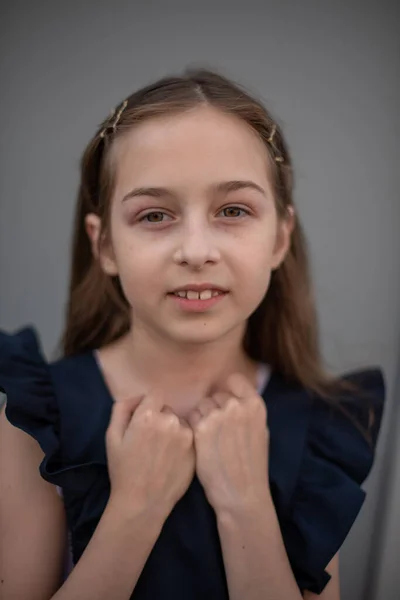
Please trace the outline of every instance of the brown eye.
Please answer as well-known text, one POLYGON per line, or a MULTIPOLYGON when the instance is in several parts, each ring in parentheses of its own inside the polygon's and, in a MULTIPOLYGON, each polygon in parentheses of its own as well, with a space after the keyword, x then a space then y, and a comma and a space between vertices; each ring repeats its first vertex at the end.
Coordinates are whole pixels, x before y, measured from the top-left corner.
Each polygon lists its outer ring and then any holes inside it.
POLYGON ((239 207, 233 206, 232 206, 224 208, 221 212, 225 215, 223 216, 230 218, 235 218, 250 214, 244 209, 239 207))
POLYGON ((149 223, 159 223, 163 222, 168 215, 165 213, 161 211, 154 211, 147 214, 142 217, 141 221, 145 221, 149 223))

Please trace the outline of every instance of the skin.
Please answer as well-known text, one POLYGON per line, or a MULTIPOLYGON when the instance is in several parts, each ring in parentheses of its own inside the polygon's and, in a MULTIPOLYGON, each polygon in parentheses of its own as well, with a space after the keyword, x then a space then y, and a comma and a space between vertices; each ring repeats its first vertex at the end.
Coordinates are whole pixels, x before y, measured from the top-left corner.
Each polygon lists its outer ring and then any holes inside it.
MULTIPOLYGON (((0 537, 3 560, 0 565, 1 590, 6 598, 70 600, 75 597, 84 600, 128 600, 170 511, 189 486, 195 470, 215 511, 227 577, 230 600, 296 600, 301 597, 288 562, 270 492, 267 472, 269 439, 265 404, 256 391, 256 366, 243 354, 241 343, 246 321, 266 293, 272 270, 278 268, 288 251, 294 215, 289 211, 286 220, 278 220, 271 191, 268 154, 256 135, 243 123, 209 108, 200 108, 186 114, 142 123, 116 144, 114 158, 117 180, 111 207, 111 236, 100 244, 100 223, 95 214, 86 215, 86 226, 94 254, 107 274, 119 276, 132 309, 133 327, 125 337, 98 351, 101 367, 115 401, 106 437, 111 491, 109 502, 84 553, 64 584, 60 587, 60 567, 65 550, 66 526, 63 506, 54 488, 40 477, 38 466, 44 455, 33 438, 15 428, 0 413, 0 511, 7 526, 0 537), (166 293, 179 286, 195 282, 211 282, 229 289, 229 294, 211 309, 201 314, 183 313, 166 293), (263 193, 248 189, 224 192, 214 185, 231 180, 251 180, 263 189, 263 193), (168 187, 169 193, 123 198, 136 187, 168 187), (158 213, 149 219, 141 220, 148 212, 158 213)), ((327 567, 333 578, 318 599, 339 600, 338 557, 327 567)), ((317 598, 307 591, 304 598, 317 598)))
MULTIPOLYGON (((154 364, 157 364, 157 381, 170 406, 181 412, 194 407, 209 390, 233 371, 242 373, 255 383, 255 367, 240 348, 247 320, 263 298, 268 288, 271 272, 280 265, 288 250, 294 215, 289 212, 286 221, 278 221, 269 175, 269 158, 262 143, 251 129, 241 121, 210 108, 201 108, 182 115, 143 122, 116 144, 113 160, 116 166, 116 185, 111 207, 111 233, 108 243, 101 243, 99 258, 106 274, 119 276, 126 296, 132 308, 133 327, 129 335, 112 347, 101 349, 100 356, 116 397, 149 392, 149 382, 154 383, 154 364), (228 289, 229 293, 214 309, 198 314, 184 314, 167 294, 176 287, 192 283, 210 282, 228 289), (263 189, 263 193, 249 187, 228 192, 215 190, 216 184, 235 180, 251 181, 263 189), (170 193, 147 194, 125 199, 132 189, 166 187, 170 193)), ((86 219, 87 230, 97 255, 100 226, 98 216, 91 214, 86 219)))
MULTIPOLYGON (((110 235, 103 241, 99 218, 92 213, 86 217, 86 226, 95 255, 108 275, 118 275, 132 311, 132 328, 124 338, 98 352, 105 377, 116 401, 123 401, 130 396, 162 398, 161 405, 168 406, 184 428, 183 417, 192 430, 196 472, 216 513, 231 598, 268 598, 294 600, 300 596, 288 562, 270 494, 267 472, 268 456, 268 433, 265 404, 255 390, 256 366, 243 352, 241 344, 247 320, 260 303, 268 288, 272 271, 280 266, 288 251, 294 218, 291 210, 285 219, 278 219, 272 191, 269 158, 264 145, 245 123, 209 107, 202 107, 181 115, 147 121, 137 126, 115 144, 113 160, 116 168, 116 183, 111 206, 110 235), (201 313, 184 313, 168 293, 180 286, 211 281, 229 291, 223 299, 211 309, 201 313), (249 181, 256 185, 227 188, 219 184, 234 181, 249 181), (271 559, 270 547, 275 547, 275 554, 271 559)), ((320 598, 335 600, 339 598, 336 558, 331 567, 334 577, 320 598)))

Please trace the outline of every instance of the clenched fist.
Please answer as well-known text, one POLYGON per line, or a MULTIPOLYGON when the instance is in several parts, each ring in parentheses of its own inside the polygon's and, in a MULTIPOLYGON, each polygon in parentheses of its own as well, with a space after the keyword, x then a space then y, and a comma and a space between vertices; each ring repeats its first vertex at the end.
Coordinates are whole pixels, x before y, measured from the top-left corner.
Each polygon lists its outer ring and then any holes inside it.
POLYGON ((196 471, 210 503, 217 512, 226 510, 230 511, 239 508, 250 508, 260 503, 269 493, 268 470, 268 445, 269 437, 267 425, 267 416, 265 403, 248 381, 242 375, 231 375, 227 382, 226 391, 217 393, 203 400, 188 416, 188 420, 193 430, 196 455, 196 471))
POLYGON ((163 405, 160 398, 150 395, 143 398, 115 402, 110 423, 106 435, 106 442, 111 489, 111 497, 118 500, 119 504, 136 511, 149 510, 161 512, 162 516, 166 518, 176 503, 186 491, 193 478, 195 470, 195 456, 192 431, 188 424, 163 405))

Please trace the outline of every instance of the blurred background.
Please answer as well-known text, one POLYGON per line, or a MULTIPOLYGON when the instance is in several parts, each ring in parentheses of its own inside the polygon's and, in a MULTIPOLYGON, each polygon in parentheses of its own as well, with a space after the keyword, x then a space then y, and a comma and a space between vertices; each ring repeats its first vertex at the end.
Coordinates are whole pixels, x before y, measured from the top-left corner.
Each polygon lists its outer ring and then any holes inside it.
POLYGON ((399 151, 400 129, 400 3, 395 0, 322 0, 173 1, 112 1, 92 0, 67 2, 2 0, 0 10, 0 326, 10 331, 31 323, 39 330, 46 355, 51 357, 59 340, 64 314, 69 266, 69 249, 80 154, 94 130, 115 105, 135 89, 165 74, 178 73, 187 65, 213 68, 240 82, 264 101, 284 128, 293 155, 296 175, 296 201, 309 238, 324 352, 328 367, 336 373, 378 363, 384 368, 388 390, 388 401, 375 466, 366 485, 368 498, 341 554, 342 600, 396 600, 400 599, 400 408, 400 176, 399 151))

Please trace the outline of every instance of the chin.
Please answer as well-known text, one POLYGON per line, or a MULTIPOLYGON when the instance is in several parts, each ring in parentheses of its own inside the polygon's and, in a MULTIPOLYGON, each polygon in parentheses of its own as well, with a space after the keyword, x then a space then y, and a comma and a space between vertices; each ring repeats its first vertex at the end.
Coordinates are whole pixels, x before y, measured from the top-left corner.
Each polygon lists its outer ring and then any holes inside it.
POLYGON ((207 344, 217 342, 234 331, 238 326, 238 324, 218 323, 207 321, 205 318, 196 323, 187 323, 185 327, 177 327, 176 329, 168 331, 168 337, 176 343, 186 345, 194 345, 192 346, 207 344))

